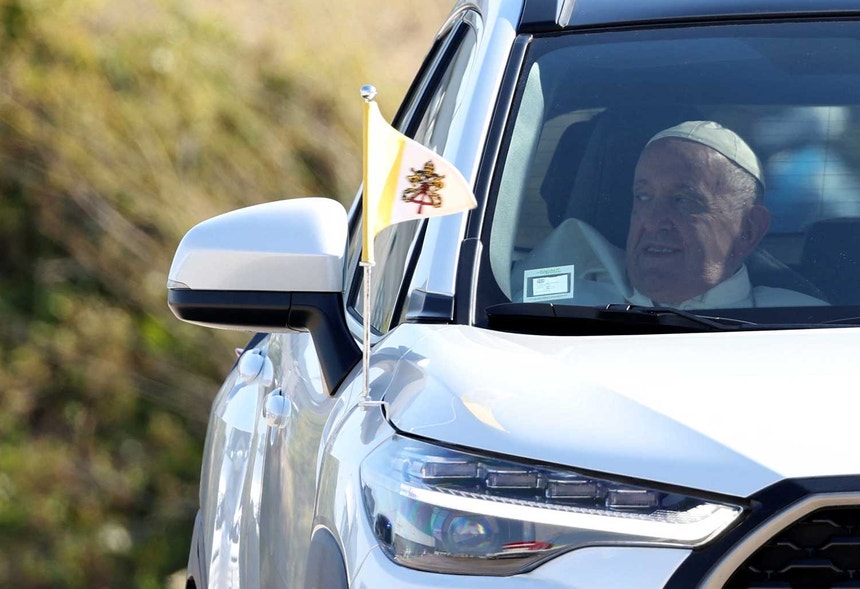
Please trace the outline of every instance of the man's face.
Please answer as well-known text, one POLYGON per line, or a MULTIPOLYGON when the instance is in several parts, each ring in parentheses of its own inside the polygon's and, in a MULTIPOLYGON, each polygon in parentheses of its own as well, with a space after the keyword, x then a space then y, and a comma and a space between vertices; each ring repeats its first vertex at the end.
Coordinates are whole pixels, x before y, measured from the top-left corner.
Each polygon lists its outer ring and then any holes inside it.
POLYGON ((749 236, 744 233, 744 213, 730 189, 731 184, 728 172, 731 163, 719 153, 703 145, 682 139, 664 138, 649 145, 642 153, 635 169, 633 189, 634 199, 626 251, 628 276, 634 287, 657 303, 676 304, 702 294, 735 273, 751 249, 746 242, 749 236))

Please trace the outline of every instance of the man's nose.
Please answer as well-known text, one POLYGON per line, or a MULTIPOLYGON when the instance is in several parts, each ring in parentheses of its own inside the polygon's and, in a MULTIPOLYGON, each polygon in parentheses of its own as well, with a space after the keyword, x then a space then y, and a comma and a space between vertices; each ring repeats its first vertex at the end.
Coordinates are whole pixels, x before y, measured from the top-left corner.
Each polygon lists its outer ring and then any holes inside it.
POLYGON ((640 211, 640 222, 648 229, 653 231, 673 228, 675 225, 675 212, 668 200, 666 199, 655 198, 647 203, 640 211))

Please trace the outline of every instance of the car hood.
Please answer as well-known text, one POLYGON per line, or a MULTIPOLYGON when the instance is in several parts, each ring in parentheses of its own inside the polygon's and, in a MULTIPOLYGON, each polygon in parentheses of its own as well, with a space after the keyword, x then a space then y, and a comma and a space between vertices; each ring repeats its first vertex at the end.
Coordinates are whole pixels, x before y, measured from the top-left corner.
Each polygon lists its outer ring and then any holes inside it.
POLYGON ((582 337, 556 337, 501 333, 472 327, 403 325, 376 347, 371 372, 372 392, 384 394, 391 424, 402 432, 448 443, 532 460, 745 497, 783 478, 860 474, 855 407, 858 385, 853 372, 860 347, 860 328, 723 333, 582 337))

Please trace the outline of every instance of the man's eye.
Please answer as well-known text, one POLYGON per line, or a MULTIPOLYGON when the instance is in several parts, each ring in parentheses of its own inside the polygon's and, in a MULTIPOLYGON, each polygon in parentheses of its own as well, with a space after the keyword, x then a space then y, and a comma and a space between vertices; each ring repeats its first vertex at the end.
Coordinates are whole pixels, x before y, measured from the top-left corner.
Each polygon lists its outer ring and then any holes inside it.
POLYGON ((688 211, 695 210, 699 210, 702 208, 701 203, 698 198, 687 196, 678 196, 674 198, 675 204, 680 208, 688 211))
POLYGON ((634 194, 634 200, 638 201, 643 202, 651 200, 651 198, 648 194, 636 193, 638 194, 634 194))

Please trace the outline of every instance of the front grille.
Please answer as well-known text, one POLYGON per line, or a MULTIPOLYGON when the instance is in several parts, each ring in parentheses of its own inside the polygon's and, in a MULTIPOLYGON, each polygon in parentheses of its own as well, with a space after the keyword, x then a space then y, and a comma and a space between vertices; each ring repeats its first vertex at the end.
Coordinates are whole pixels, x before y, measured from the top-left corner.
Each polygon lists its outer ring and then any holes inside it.
POLYGON ((782 530, 749 557, 723 587, 729 589, 860 589, 860 507, 830 507, 814 511, 782 530))

